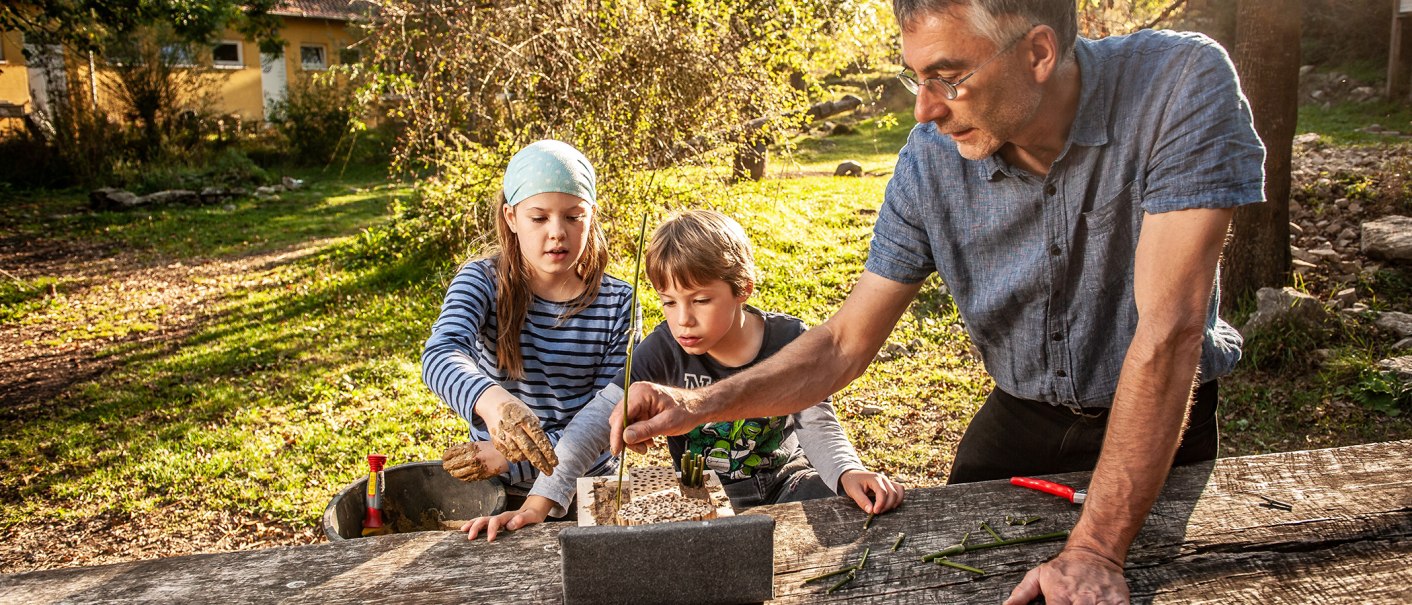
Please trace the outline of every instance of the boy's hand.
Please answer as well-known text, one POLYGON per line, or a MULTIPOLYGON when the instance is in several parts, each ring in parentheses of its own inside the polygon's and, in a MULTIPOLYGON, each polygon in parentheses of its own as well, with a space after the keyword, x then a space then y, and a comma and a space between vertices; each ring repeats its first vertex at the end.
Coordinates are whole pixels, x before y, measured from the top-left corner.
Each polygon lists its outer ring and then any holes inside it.
POLYGON ((501 452, 508 461, 513 462, 528 461, 543 474, 551 475, 558 462, 553 446, 541 428, 539 420, 524 403, 516 399, 511 399, 502 402, 499 406, 499 420, 490 430, 494 447, 501 452))
POLYGON ((548 499, 531 496, 518 511, 507 511, 498 515, 479 517, 473 519, 462 526, 461 530, 466 531, 469 540, 475 540, 481 531, 485 529, 487 542, 493 542, 497 536, 499 530, 513 531, 545 520, 550 505, 548 499), (544 501, 539 503, 536 499, 544 501))
POLYGON ((904 495, 904 487, 881 473, 854 470, 845 472, 840 478, 840 482, 846 494, 854 500, 865 513, 880 514, 901 505, 904 495))
POLYGON ((444 451, 442 459, 443 468, 455 478, 466 482, 483 480, 503 473, 508 472, 508 460, 490 442, 465 442, 450 446, 444 451))

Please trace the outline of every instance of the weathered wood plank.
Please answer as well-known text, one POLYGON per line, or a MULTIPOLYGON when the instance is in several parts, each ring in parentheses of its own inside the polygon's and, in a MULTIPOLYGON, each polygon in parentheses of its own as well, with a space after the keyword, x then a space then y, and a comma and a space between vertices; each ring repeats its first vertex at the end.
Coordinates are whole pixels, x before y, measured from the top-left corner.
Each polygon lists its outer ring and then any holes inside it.
MULTIPOLYGON (((1271 601, 1390 603, 1412 602, 1412 479, 1406 476, 1412 440, 1344 448, 1220 460, 1217 464, 1176 469, 1133 549, 1127 574, 1136 601, 1265 603, 1271 601), (1261 495, 1292 503, 1290 512, 1261 506, 1261 495)), ((180 557, 96 567, 0 575, 0 603, 166 603, 204 601, 247 603, 468 603, 554 603, 560 601, 557 532, 569 524, 545 524, 516 532, 493 544, 470 542, 460 533, 423 533, 300 547, 180 557)), ((759 508, 745 513, 775 516, 776 602, 936 603, 999 602, 1032 566, 1059 551, 1060 542, 1012 546, 954 556, 953 560, 985 570, 985 577, 921 562, 921 555, 954 544, 969 530, 973 542, 991 539, 977 524, 985 520, 1008 537, 1069 529, 1081 509, 1051 496, 995 482, 910 491, 901 509, 875 518, 865 532, 866 515, 844 498, 759 508), (846 589, 824 596, 829 582, 801 585, 805 578, 854 563, 866 546, 872 548, 867 566, 846 589), (1043 520, 1024 527, 1005 526, 1004 516, 1043 516, 1043 520), (899 552, 890 551, 899 531, 909 536, 899 552)), ((1056 476, 1060 481, 1082 487, 1087 473, 1056 476)))

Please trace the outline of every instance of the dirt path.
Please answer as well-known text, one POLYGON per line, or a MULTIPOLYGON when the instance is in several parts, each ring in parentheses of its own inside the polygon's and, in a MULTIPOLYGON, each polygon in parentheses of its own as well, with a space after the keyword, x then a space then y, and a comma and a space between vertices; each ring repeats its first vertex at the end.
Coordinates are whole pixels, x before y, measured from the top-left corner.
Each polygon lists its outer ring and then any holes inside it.
MULTIPOLYGON (((62 279, 47 295, 58 302, 0 327, 0 423, 11 426, 63 412, 76 387, 96 379, 125 362, 123 354, 101 355, 104 350, 120 344, 127 350, 178 347, 235 288, 258 287, 262 272, 318 250, 325 242, 309 242, 294 249, 228 259, 175 261, 149 258, 108 247, 11 236, 0 240, 0 279, 32 280, 45 275, 62 279)), ((251 516, 172 507, 141 516, 109 514, 74 522, 39 521, 0 528, 0 569, 6 573, 200 553, 308 543, 324 539, 312 529, 294 527, 251 516)))

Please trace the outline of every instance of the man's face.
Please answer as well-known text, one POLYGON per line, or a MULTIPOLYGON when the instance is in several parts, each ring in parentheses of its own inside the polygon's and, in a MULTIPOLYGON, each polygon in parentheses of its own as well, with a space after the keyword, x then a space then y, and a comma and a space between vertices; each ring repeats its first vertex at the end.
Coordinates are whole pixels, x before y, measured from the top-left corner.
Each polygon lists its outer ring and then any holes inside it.
POLYGON ((918 91, 914 112, 918 122, 933 122, 941 133, 951 136, 964 158, 978 160, 989 156, 1014 139, 1033 119, 1038 109, 1040 91, 1026 65, 1026 38, 1004 50, 977 33, 966 18, 965 8, 954 6, 945 12, 919 15, 902 33, 902 56, 905 65, 916 73, 919 81, 939 77, 955 82, 980 67, 972 76, 959 86, 956 100, 947 100, 939 84, 924 85, 918 91))

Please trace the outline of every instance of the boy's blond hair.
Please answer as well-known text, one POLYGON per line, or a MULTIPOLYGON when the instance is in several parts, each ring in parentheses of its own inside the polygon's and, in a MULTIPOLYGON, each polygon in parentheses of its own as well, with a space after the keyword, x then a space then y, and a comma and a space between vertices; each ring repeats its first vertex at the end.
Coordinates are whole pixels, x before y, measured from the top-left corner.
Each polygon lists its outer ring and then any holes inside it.
POLYGON ((699 288, 714 280, 721 280, 730 285, 735 297, 752 291, 756 280, 756 269, 748 238, 740 224, 721 213, 710 210, 692 210, 679 213, 669 218, 656 229, 646 253, 646 273, 655 288, 661 289, 673 284, 682 288, 699 288))

